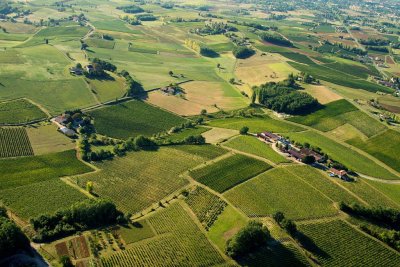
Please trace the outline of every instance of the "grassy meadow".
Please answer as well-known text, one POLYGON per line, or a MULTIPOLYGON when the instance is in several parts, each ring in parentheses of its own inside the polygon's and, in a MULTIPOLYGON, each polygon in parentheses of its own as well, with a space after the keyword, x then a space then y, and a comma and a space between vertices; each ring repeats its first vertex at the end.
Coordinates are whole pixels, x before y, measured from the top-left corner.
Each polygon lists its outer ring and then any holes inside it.
POLYGON ((263 142, 252 136, 240 136, 230 140, 223 145, 225 145, 230 148, 236 149, 240 151, 252 154, 269 160, 276 164, 283 163, 287 163, 291 161, 282 156, 273 150, 270 145, 263 142))

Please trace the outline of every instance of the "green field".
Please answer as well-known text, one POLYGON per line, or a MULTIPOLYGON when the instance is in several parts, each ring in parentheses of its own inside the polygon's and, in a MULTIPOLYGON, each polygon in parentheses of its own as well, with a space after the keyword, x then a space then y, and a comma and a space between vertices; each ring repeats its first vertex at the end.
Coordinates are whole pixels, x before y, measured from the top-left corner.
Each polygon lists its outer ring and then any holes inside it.
POLYGON ((304 129, 298 126, 282 121, 275 120, 267 116, 262 117, 244 118, 235 118, 219 119, 210 121, 207 125, 214 127, 227 128, 236 130, 240 130, 244 126, 249 127, 249 131, 253 133, 257 133, 266 131, 283 133, 290 132, 294 132, 303 130, 304 129))
POLYGON ((300 71, 309 73, 318 79, 324 80, 328 82, 356 89, 363 89, 368 91, 375 92, 379 91, 388 93, 392 92, 392 89, 361 79, 351 75, 349 75, 344 72, 339 71, 326 67, 322 65, 314 64, 307 65, 295 62, 288 62, 290 65, 300 71))
POLYGON ((284 168, 275 168, 227 192, 224 195, 229 201, 239 208, 249 216, 269 216, 278 211, 282 211, 288 217, 292 219, 302 219, 319 218, 336 214, 337 212, 330 200, 308 184, 284 168))
POLYGON ((35 105, 28 101, 24 99, 12 100, 14 101, 2 102, 0 104, 0 124, 11 124, 24 123, 45 118, 48 116, 45 113, 35 105))
POLYGON ((369 266, 373 267, 378 266, 397 266, 400 261, 400 255, 375 240, 356 230, 344 222, 339 220, 328 222, 324 222, 315 224, 301 225, 299 230, 309 239, 305 246, 314 253, 323 266, 369 266), (331 237, 334 232, 334 238, 331 237))
POLYGON ((134 265, 145 266, 208 266, 221 264, 225 262, 224 258, 220 254, 211 244, 183 208, 179 202, 172 205, 150 217, 149 222, 155 230, 157 235, 147 242, 141 242, 135 243, 125 250, 101 259, 102 266, 107 267, 115 266, 130 267, 134 265))
POLYGON ((189 175, 199 182, 207 186, 216 191, 221 193, 271 168, 271 166, 264 162, 245 156, 238 154, 223 159, 205 167, 191 171, 189 175))
POLYGON ((134 225, 130 224, 122 226, 119 227, 117 231, 126 244, 130 244, 133 243, 149 238, 153 237, 155 234, 147 220, 142 220, 144 221, 136 221, 134 225))
POLYGON ((400 207, 398 203, 394 200, 389 197, 380 190, 380 191, 376 188, 372 186, 366 181, 361 178, 354 182, 349 183, 345 182, 341 182, 341 185, 347 189, 352 192, 360 198, 366 203, 371 206, 380 207, 390 207, 398 209, 400 207))
POLYGON ((43 214, 51 214, 57 211, 57 210, 69 208, 73 204, 87 198, 84 194, 75 189, 56 178, 26 185, 0 191, 0 200, 9 208, 19 216, 27 220, 43 214))
POLYGON ((184 123, 186 120, 173 114, 152 106, 143 102, 134 100, 116 105, 98 109, 88 113, 94 118, 94 124, 97 132, 111 137, 125 139, 139 135, 143 135, 150 136, 157 133, 167 131, 174 126, 184 123))
POLYGON ((398 179, 396 176, 367 157, 360 154, 354 150, 336 142, 320 134, 313 131, 305 131, 307 132, 295 133, 285 133, 285 136, 289 136, 292 140, 303 143, 308 143, 316 147, 320 147, 324 153, 326 153, 332 158, 337 161, 338 161, 354 171, 364 174, 385 179, 398 179))
POLYGON ((0 128, 0 158, 12 157, 23 156, 29 156, 33 155, 33 150, 26 131, 24 128, 10 127, 0 128))
POLYGON ((183 187, 189 182, 179 175, 186 170, 195 166, 211 158, 215 155, 222 155, 225 151, 213 146, 204 145, 193 148, 190 146, 182 146, 178 149, 171 147, 162 147, 157 151, 143 151, 130 153, 123 157, 95 164, 95 166, 102 170, 99 172, 75 178, 79 185, 85 187, 87 181, 92 181, 94 184, 94 192, 103 197, 111 199, 122 210, 128 212, 135 213, 152 205, 183 187), (198 151, 198 154, 191 154, 193 150, 198 151))
POLYGON ((239 231, 239 229, 245 226, 248 220, 248 218, 240 213, 233 207, 229 204, 218 217, 216 221, 215 221, 210 229, 208 229, 207 235, 212 241, 215 244, 223 251, 225 250, 227 240, 231 238, 233 235, 239 231))
POLYGON ((93 171, 90 167, 80 161, 76 157, 76 152, 72 150, 62 152, 38 156, 32 156, 19 158, 1 159, 0 162, 0 190, 17 187, 43 181, 53 179, 59 177, 79 174, 93 171))
POLYGON ((384 131, 386 127, 382 124, 360 111, 346 100, 342 99, 327 104, 321 109, 313 113, 308 115, 292 117, 288 120, 312 127, 321 131, 330 131, 338 127, 347 123, 353 126, 365 135, 369 137, 384 131))
POLYGON ((357 147, 362 150, 367 152, 387 165, 400 173, 400 160, 398 154, 400 147, 400 133, 396 131, 392 130, 388 130, 365 141, 357 139, 351 139, 347 141, 350 144, 357 147))
POLYGON ((191 191, 185 201, 196 215, 199 220, 205 229, 208 230, 218 218, 218 217, 223 211, 227 204, 225 201, 221 200, 218 196, 214 195, 207 190, 201 187, 197 187, 192 191, 191 191))
POLYGON ((367 183, 372 186, 378 190, 383 193, 389 198, 393 201, 400 207, 400 185, 398 184, 388 184, 379 182, 371 181, 364 181, 367 183))
POLYGON ((224 144, 228 147, 244 152, 259 156, 272 161, 277 164, 291 162, 291 161, 282 156, 273 150, 270 145, 263 142, 252 136, 240 136, 230 140, 224 144))

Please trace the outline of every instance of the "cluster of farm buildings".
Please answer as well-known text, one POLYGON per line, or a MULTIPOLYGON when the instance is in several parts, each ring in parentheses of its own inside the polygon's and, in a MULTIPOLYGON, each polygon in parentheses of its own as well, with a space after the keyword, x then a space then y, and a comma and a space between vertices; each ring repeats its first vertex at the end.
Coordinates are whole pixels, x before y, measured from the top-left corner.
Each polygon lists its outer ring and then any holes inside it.
POLYGON ((84 124, 84 121, 81 116, 76 116, 66 113, 63 114, 58 116, 52 119, 51 121, 57 125, 60 132, 69 137, 75 137, 76 135, 76 130, 84 124))
MULTIPOLYGON (((289 140, 279 135, 269 132, 263 132, 256 135, 261 140, 265 142, 276 144, 280 151, 285 154, 289 157, 293 158, 298 161, 302 162, 308 157, 313 157, 317 163, 322 164, 326 161, 326 157, 309 148, 304 147, 300 148, 291 143, 289 140)), ((330 177, 337 177, 344 180, 348 180, 347 172, 345 170, 341 170, 334 168, 329 168, 328 170, 330 177)))

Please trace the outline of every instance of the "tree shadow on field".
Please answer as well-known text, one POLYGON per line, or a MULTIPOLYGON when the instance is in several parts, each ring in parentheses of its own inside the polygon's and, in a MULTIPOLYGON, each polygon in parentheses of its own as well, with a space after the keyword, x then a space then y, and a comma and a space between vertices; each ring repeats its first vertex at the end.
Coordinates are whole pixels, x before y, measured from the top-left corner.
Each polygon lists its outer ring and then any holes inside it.
POLYGON ((326 252, 317 246, 314 241, 303 233, 301 232, 297 232, 296 237, 296 238, 304 248, 313 254, 319 257, 325 258, 327 259, 332 257, 326 252))
POLYGON ((268 246, 264 246, 253 252, 243 257, 237 259, 238 263, 242 266, 256 267, 257 266, 267 266, 278 267, 285 266, 296 267, 300 267, 306 266, 293 251, 289 249, 277 240, 270 241, 268 246))

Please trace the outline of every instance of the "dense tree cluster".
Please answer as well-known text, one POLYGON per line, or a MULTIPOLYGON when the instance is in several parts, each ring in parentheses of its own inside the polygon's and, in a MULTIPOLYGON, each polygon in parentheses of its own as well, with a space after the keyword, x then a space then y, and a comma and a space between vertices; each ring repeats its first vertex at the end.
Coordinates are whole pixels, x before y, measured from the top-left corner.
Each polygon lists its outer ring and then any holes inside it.
POLYGON ((348 204, 341 202, 339 207, 343 211, 351 215, 370 222, 369 224, 365 223, 360 225, 360 228, 365 232, 384 242, 395 249, 400 251, 400 211, 388 208, 384 208, 380 207, 376 208, 368 208, 354 203, 352 204, 348 204))
POLYGON ((144 12, 144 9, 136 5, 131 5, 127 6, 117 7, 117 9, 124 11, 126 13, 134 14, 144 12))
POLYGON ((239 30, 235 27, 222 22, 212 22, 210 23, 206 23, 204 27, 203 28, 199 28, 193 29, 191 31, 192 33, 196 33, 202 35, 214 35, 223 34, 229 31, 236 32, 239 30))
POLYGON ((238 25, 250 27, 258 30, 262 30, 266 31, 270 29, 270 27, 254 22, 239 21, 235 20, 228 20, 229 23, 238 25))
POLYGON ((369 50, 380 52, 385 53, 389 53, 389 49, 387 47, 383 46, 366 46, 366 49, 369 50))
POLYGON ((0 259, 10 256, 14 254, 20 250, 25 250, 29 249, 29 242, 28 238, 24 235, 19 227, 13 222, 8 218, 5 208, 0 206, 0 259))
POLYGON ((226 250, 226 254, 231 257, 234 258, 242 257, 251 252, 253 252, 261 247, 266 245, 267 241, 271 238, 269 230, 260 222, 255 221, 251 221, 235 235, 227 241, 226 250))
POLYGON ((153 21, 157 20, 157 17, 151 14, 137 14, 139 15, 135 15, 136 19, 140 21, 153 21))
POLYGON ((92 70, 85 72, 85 76, 91 78, 109 78, 109 76, 105 71, 115 72, 117 69, 117 67, 113 64, 107 61, 102 60, 98 58, 94 58, 91 60, 91 64, 93 68, 92 70))
POLYGON ((360 205, 356 203, 349 204, 341 202, 339 207, 343 211, 350 214, 350 215, 360 217, 372 222, 382 224, 391 228, 398 230, 400 230, 400 211, 389 208, 376 207, 372 208, 365 207, 360 205))
POLYGON ((260 36, 260 38, 264 41, 274 44, 282 46, 292 47, 293 45, 291 41, 276 33, 262 33, 260 36))
POLYGON ((73 205, 68 209, 59 211, 51 215, 42 215, 36 218, 31 219, 30 223, 36 232, 34 237, 34 241, 39 242, 47 242, 81 231, 113 224, 120 220, 123 220, 123 215, 116 207, 114 203, 104 200, 86 200, 73 205))
POLYGON ((317 100, 308 94, 300 92, 292 87, 294 81, 292 79, 294 78, 289 78, 286 82, 280 83, 270 82, 260 86, 254 88, 253 96, 252 98, 253 102, 257 99, 259 103, 275 111, 290 114, 305 114, 317 109, 320 105, 317 100))
POLYGON ((386 46, 390 44, 390 41, 385 39, 361 39, 359 40, 362 45, 373 46, 386 46))
POLYGON ((255 51, 252 49, 248 47, 244 46, 236 46, 232 51, 234 56, 239 59, 244 59, 249 57, 255 54, 255 51))

